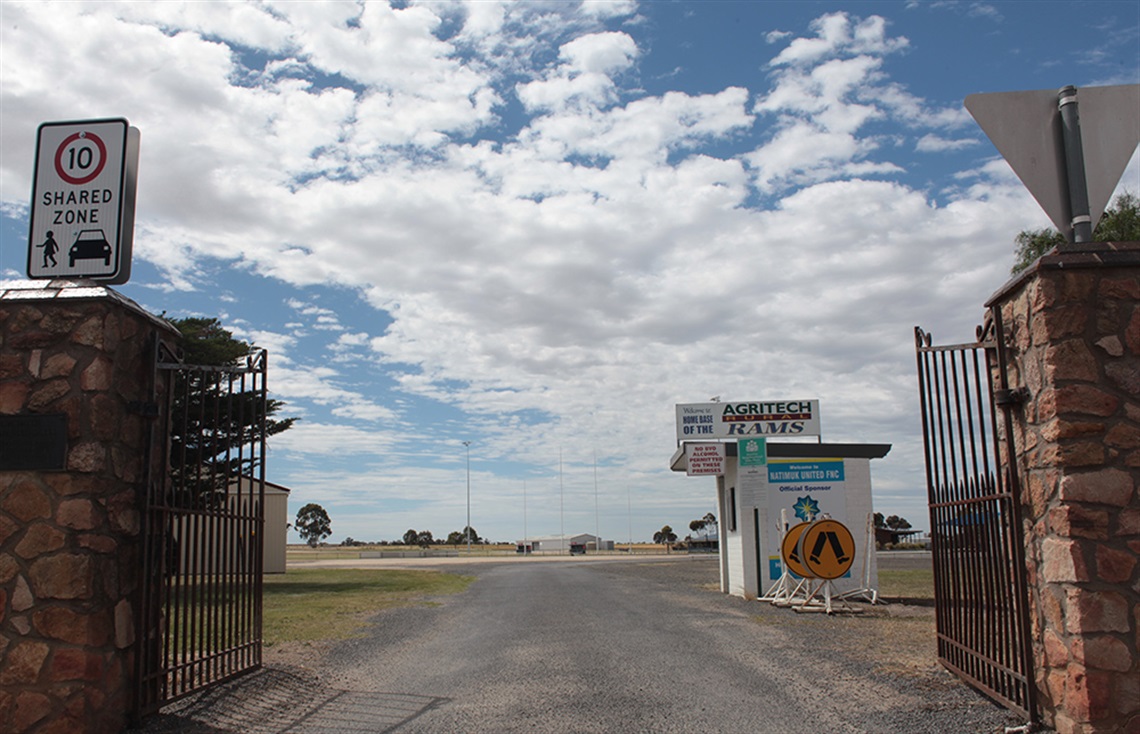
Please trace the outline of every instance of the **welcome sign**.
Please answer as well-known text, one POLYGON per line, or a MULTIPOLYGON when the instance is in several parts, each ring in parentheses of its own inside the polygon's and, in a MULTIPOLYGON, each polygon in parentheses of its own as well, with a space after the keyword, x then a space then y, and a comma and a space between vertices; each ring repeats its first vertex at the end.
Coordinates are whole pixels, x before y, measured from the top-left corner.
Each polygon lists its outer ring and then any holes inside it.
POLYGON ((676 428, 678 441, 709 439, 743 439, 755 437, 783 437, 820 436, 819 400, 784 400, 777 401, 717 402, 676 405, 676 428))
MULTIPOLYGON (((842 523, 847 523, 846 473, 844 460, 840 458, 769 460, 767 468, 768 517, 778 519, 784 510, 790 526, 816 519, 823 514, 842 523)), ((769 533, 769 578, 776 581, 782 574, 780 535, 776 533, 769 533)))

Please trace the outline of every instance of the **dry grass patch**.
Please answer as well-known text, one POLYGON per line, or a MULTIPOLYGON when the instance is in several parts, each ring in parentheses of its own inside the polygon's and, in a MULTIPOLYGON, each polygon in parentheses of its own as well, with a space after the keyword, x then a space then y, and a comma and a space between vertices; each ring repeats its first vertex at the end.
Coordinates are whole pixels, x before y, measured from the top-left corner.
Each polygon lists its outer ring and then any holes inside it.
POLYGON ((929 672, 938 668, 936 638, 933 613, 919 616, 871 616, 854 619, 847 648, 857 657, 871 664, 876 671, 914 674, 929 672))
POLYGON ((818 634, 827 634, 835 644, 876 671, 911 675, 928 673, 939 669, 933 603, 933 574, 930 569, 880 570, 879 583, 880 604, 851 603, 856 613, 844 613, 836 603, 837 614, 829 617, 818 613, 797 613, 790 609, 772 610, 752 617, 756 623, 793 629, 800 628, 818 629, 818 634))
POLYGON ((889 600, 916 601, 934 600, 933 573, 932 569, 910 569, 906 570, 879 570, 879 592, 881 596, 889 600))
POLYGON ((283 576, 266 576, 264 585, 263 638, 267 646, 288 642, 305 642, 342 639, 359 636, 368 618, 377 612, 392 607, 425 602, 425 596, 462 592, 473 581, 473 577, 434 571, 409 570, 327 569, 291 569, 283 576))

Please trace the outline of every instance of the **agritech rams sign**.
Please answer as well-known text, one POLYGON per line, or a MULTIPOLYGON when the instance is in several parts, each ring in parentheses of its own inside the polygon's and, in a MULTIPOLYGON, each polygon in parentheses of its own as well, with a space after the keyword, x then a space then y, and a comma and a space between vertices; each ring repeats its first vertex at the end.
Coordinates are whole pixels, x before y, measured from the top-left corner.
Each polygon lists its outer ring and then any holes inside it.
POLYGON ((715 402, 676 405, 676 426, 678 442, 699 439, 727 439, 763 436, 820 436, 818 400, 781 401, 715 402))

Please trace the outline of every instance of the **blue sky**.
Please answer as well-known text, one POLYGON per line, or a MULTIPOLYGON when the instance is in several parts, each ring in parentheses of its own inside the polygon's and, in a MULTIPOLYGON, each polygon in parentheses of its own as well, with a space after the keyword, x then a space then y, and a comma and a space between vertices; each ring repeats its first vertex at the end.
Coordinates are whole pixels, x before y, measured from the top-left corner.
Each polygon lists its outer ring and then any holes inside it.
MULTIPOLYGON (((270 349, 272 392, 300 422, 271 442, 269 477, 293 490, 290 510, 318 501, 332 517, 332 539, 396 539, 409 527, 444 536, 466 524, 466 439, 470 445, 472 525, 494 541, 567 530, 642 541, 666 523, 682 530, 715 506, 712 480, 673 475, 666 465, 675 447, 673 405, 720 396, 727 400, 819 399, 826 441, 892 443, 893 451, 872 466, 876 509, 927 527, 913 342, 915 324, 947 343, 970 340, 987 298, 1008 278, 1016 232, 1050 223, 961 106, 967 94, 1140 82, 1140 7, 1134 2, 972 2, 222 3, 0 2, 0 279, 24 278, 35 132, 41 122, 123 116, 142 132, 133 278, 118 290, 157 314, 218 316, 237 335, 270 349)), ((1120 185, 1140 192, 1140 171, 1134 156, 1120 185)))

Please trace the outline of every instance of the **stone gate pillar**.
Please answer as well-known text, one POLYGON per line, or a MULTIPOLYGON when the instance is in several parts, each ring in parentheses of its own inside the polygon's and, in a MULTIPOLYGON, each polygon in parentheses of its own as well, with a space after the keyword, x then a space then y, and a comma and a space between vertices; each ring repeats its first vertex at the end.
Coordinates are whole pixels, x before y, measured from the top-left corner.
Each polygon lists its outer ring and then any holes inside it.
POLYGON ((1026 400, 1012 413, 1017 465, 1022 477, 1022 497, 1036 680, 1045 721, 1060 733, 1140 732, 1140 403, 1140 242, 1069 245, 1053 251, 1006 285, 986 305, 1000 307, 1010 350, 1010 388, 1026 387, 1026 400))
POLYGON ((5 732, 42 734, 113 733, 125 727, 133 696, 141 566, 140 531, 144 485, 155 421, 150 416, 156 399, 154 338, 178 339, 174 328, 108 288, 55 280, 51 284, 19 282, 0 290, 0 718, 5 732))

